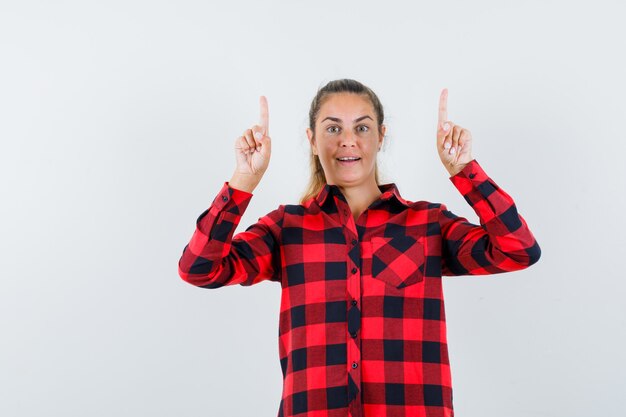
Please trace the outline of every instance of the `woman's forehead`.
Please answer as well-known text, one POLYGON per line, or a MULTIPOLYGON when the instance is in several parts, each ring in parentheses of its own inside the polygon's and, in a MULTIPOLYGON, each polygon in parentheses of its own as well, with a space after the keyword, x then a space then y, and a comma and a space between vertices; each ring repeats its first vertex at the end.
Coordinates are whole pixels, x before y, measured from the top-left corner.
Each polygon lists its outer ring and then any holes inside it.
POLYGON ((339 118, 344 121, 352 121, 362 116, 368 115, 374 118, 374 114, 372 106, 369 100, 366 96, 348 93, 335 93, 328 97, 322 105, 320 109, 319 118, 320 121, 327 117, 339 118))

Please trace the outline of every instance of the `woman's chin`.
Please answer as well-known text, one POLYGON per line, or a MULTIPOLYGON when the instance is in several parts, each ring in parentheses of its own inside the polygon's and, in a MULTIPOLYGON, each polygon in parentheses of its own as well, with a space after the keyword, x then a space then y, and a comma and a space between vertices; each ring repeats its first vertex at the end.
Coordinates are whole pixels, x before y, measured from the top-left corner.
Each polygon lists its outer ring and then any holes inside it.
POLYGON ((352 185, 362 183, 365 181, 365 177, 359 173, 355 172, 356 173, 343 173, 335 176, 335 183, 339 185, 352 185))
MULTIPOLYGON (((339 167, 333 170, 332 178, 334 179, 334 183, 340 185, 347 185, 347 186, 364 183, 368 182, 368 175, 364 171, 363 167, 353 166, 355 167, 339 167)), ((372 177, 372 182, 374 177, 373 169, 370 174, 372 177)))

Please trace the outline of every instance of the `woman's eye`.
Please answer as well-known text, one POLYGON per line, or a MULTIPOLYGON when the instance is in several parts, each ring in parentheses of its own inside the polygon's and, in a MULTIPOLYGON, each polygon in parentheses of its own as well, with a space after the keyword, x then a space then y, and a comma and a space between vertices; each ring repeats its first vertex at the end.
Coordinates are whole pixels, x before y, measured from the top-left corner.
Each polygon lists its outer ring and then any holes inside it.
MULTIPOLYGON (((337 133, 339 128, 338 126, 329 126, 328 128, 327 126, 327 131, 330 133, 337 133), (336 129, 338 130, 333 130, 336 129)), ((365 125, 361 125, 357 128, 362 132, 366 132, 369 131, 369 126, 365 125)))

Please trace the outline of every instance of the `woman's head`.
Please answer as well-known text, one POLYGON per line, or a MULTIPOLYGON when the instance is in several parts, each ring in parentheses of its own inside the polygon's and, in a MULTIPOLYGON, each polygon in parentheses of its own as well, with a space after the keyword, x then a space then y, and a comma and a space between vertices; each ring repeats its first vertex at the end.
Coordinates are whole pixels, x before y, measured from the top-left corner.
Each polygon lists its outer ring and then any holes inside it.
POLYGON ((311 176, 307 190, 301 199, 302 203, 317 194, 326 183, 347 187, 359 185, 371 181, 379 185, 379 176, 376 158, 385 134, 383 107, 375 93, 360 82, 350 79, 333 80, 319 89, 310 106, 307 134, 310 146, 310 158, 311 176), (345 156, 354 156, 361 158, 355 162, 342 162, 338 158, 345 156))

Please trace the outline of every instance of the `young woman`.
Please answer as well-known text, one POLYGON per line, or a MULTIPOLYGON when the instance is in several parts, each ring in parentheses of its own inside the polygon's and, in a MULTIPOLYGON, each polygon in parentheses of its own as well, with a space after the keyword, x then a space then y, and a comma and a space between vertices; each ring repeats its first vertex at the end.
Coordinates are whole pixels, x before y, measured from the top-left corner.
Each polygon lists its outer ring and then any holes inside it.
POLYGON ((447 210, 444 204, 403 199, 395 183, 379 184, 376 160, 385 134, 383 107, 371 89, 352 79, 334 80, 319 90, 311 105, 307 133, 311 151, 311 177, 308 189, 299 204, 281 205, 239 234, 232 236, 269 163, 271 148, 267 99, 262 95, 260 123, 249 128, 235 142, 237 167, 229 182, 225 182, 211 206, 198 217, 195 230, 179 261, 179 276, 193 285, 210 289, 237 284, 248 286, 267 280, 280 282, 282 290, 279 324, 279 355, 284 381, 278 416, 431 417, 454 416, 441 276, 446 275, 479 275, 521 270, 538 261, 541 250, 523 218, 518 213, 513 200, 485 172, 471 154, 471 132, 447 119, 447 89, 440 94, 436 150, 453 183, 478 215, 481 225, 475 225, 447 210))

